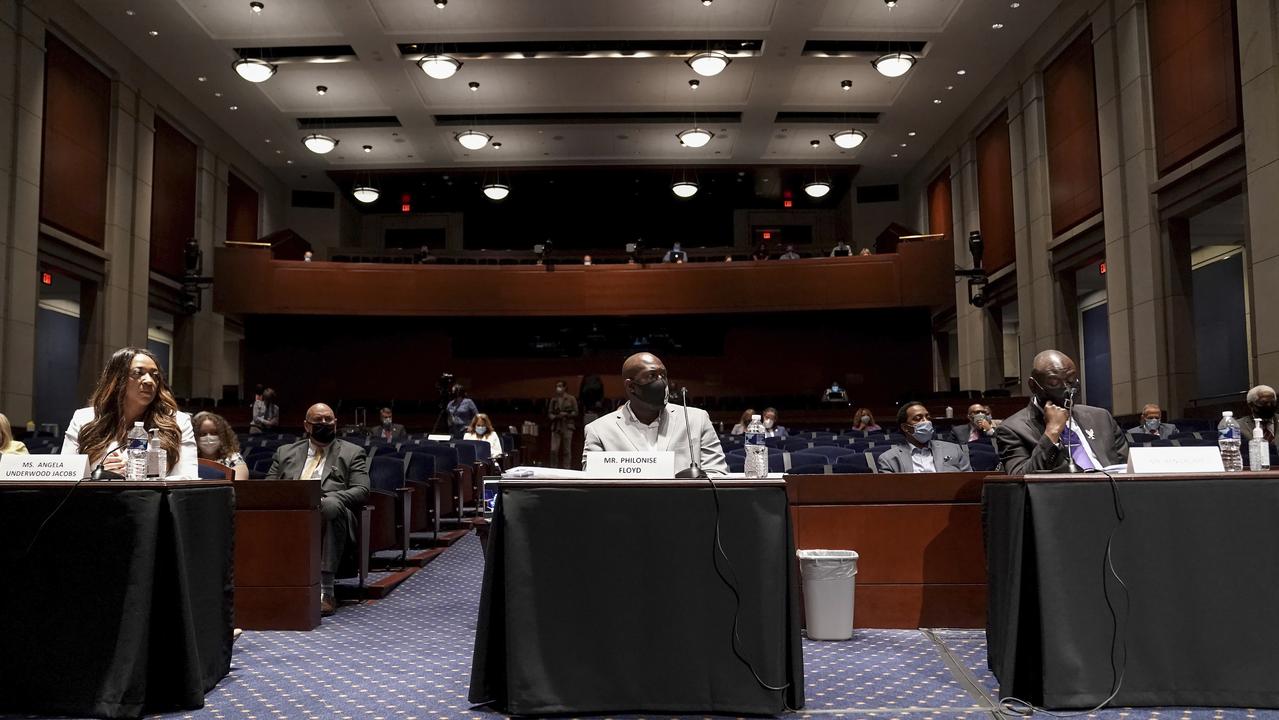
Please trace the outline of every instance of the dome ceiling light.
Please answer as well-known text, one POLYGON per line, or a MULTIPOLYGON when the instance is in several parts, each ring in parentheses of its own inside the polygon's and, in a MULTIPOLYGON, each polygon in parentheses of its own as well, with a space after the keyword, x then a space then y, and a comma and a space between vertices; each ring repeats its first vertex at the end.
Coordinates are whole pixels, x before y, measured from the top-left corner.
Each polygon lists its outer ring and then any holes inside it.
POLYGON ((831 186, 829 182, 821 181, 815 181, 805 185, 804 190, 806 194, 815 199, 825 197, 831 190, 831 186))
POLYGON ((379 198, 380 194, 379 190, 369 185, 357 186, 353 189, 353 195, 355 199, 362 203, 368 204, 374 202, 379 198))
POLYGON ((866 133, 860 130, 849 129, 838 131, 830 135, 831 140, 839 147, 845 149, 854 149, 861 145, 867 137, 866 133))
POLYGON ((685 199, 689 198, 697 194, 699 187, 696 182, 688 180, 682 180, 672 183, 671 190, 677 197, 685 199))
POLYGON ((304 137, 303 142, 307 149, 314 153, 322 155, 329 153, 337 146, 339 141, 329 136, 317 133, 313 133, 304 137))
POLYGON ((468 130, 454 135, 457 142, 467 149, 473 151, 481 149, 488 145, 493 136, 482 131, 468 130))
POLYGON ((700 148, 706 146, 714 136, 714 133, 708 130, 697 127, 679 132, 677 136, 682 145, 692 148, 700 148))
POLYGON ((258 58, 240 58, 233 63, 233 68, 244 80, 255 83, 264 82, 272 77, 277 69, 276 65, 258 58))
POLYGON ((909 53, 901 52, 884 54, 871 62, 874 67, 881 75, 890 78, 901 77, 911 70, 916 61, 915 57, 909 53))
POLYGON ((718 51, 707 51, 698 53, 687 59, 686 63, 697 73, 705 77, 711 77, 719 74, 728 66, 731 60, 725 53, 718 51))
POLYGON ((464 63, 450 56, 441 54, 426 55, 418 61, 417 65, 425 74, 434 79, 447 79, 455 75, 464 63))
POLYGON ((500 201, 506 198, 510 193, 510 188, 508 184, 500 182, 486 184, 483 188, 483 192, 486 197, 494 201, 500 201))

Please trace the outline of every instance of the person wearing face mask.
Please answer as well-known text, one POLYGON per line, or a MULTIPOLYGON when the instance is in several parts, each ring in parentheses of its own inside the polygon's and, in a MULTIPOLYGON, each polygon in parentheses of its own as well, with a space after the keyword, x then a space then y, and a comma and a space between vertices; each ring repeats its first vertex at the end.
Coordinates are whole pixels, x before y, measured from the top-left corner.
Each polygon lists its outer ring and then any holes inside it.
POLYGON ((1072 401, 1078 389, 1078 374, 1074 360, 1057 350, 1046 350, 1035 356, 1027 383, 1031 398, 1030 405, 1007 418, 996 428, 995 441, 1005 471, 1011 475, 1048 472, 1069 473, 1072 458, 1077 471, 1084 472, 1127 463, 1129 442, 1111 414, 1104 409, 1075 403, 1069 414, 1066 408, 1068 397, 1072 401))
POLYGON ((989 441, 994 435, 998 422, 993 419, 989 407, 979 403, 974 403, 968 407, 967 423, 956 425, 952 430, 950 439, 959 444, 964 445, 981 440, 989 441))
POLYGON ((1248 391, 1246 398, 1250 414, 1238 419, 1244 443, 1252 439, 1255 426, 1254 418, 1260 419, 1263 433, 1268 443, 1275 444, 1276 391, 1268 385, 1258 385, 1248 391))
POLYGON ((490 444, 490 456, 496 458, 504 453, 500 437, 490 418, 484 412, 476 415, 469 425, 463 439, 484 441, 490 444))
POLYGON ((451 389, 453 398, 447 405, 449 419, 450 435, 454 438, 460 438, 468 425, 479 411, 474 401, 467 397, 464 386, 460 384, 454 384, 451 389))
POLYGON ((372 438, 392 443, 400 443, 407 439, 406 429, 402 424, 394 423, 392 410, 388 406, 380 409, 380 425, 370 428, 369 433, 372 438))
POLYGON ((687 259, 686 253, 682 250, 682 246, 680 242, 674 242, 672 248, 663 256, 662 263, 684 263, 687 259))
POLYGON ((935 439, 935 432, 928 410, 919 402, 908 402, 900 407, 897 416, 900 430, 906 439, 905 443, 896 444, 877 458, 877 467, 879 473, 909 473, 966 472, 971 470, 967 455, 959 445, 946 441, 935 439))
POLYGON ((572 445, 578 416, 578 402, 566 389, 566 382, 557 381, 554 393, 548 404, 548 415, 550 422, 550 466, 565 469, 572 468, 572 445))
POLYGON ((249 479, 249 469, 240 454, 238 440, 231 427, 222 416, 207 411, 198 413, 193 419, 199 458, 215 461, 232 469, 234 473, 234 479, 238 481, 249 479))
POLYGON ((307 437, 297 442, 276 448, 266 479, 320 480, 321 486, 321 588, 320 607, 322 616, 332 615, 336 609, 334 578, 347 544, 355 541, 355 514, 367 501, 370 485, 367 457, 363 449, 352 443, 336 438, 337 422, 333 410, 325 403, 317 403, 307 410, 303 425, 307 437))
POLYGON ((623 386, 627 402, 614 412, 608 413, 586 426, 583 459, 584 467, 589 453, 603 451, 670 451, 674 453, 676 471, 682 471, 691 467, 693 459, 690 455, 690 439, 700 468, 708 474, 726 474, 728 469, 718 436, 706 410, 687 407, 687 422, 684 408, 667 403, 668 377, 665 365, 654 354, 644 352, 632 355, 622 364, 623 386))
POLYGON ((785 251, 779 258, 779 260, 796 260, 801 259, 802 256, 796 252, 793 244, 789 244, 785 246, 785 251))
POLYGON ((1145 406, 1142 411, 1140 424, 1128 431, 1128 435, 1144 434, 1153 436, 1158 439, 1169 439, 1179 431, 1175 425, 1162 422, 1162 411, 1159 405, 1151 403, 1145 406))
POLYGON ((765 429, 765 438, 777 438, 780 440, 785 440, 789 437, 787 429, 779 424, 778 419, 778 414, 775 408, 769 407, 764 410, 762 417, 762 423, 765 429))
POLYGON ((856 410, 853 415, 854 419, 853 430, 867 432, 882 432, 882 427, 877 424, 869 408, 861 407, 856 410))

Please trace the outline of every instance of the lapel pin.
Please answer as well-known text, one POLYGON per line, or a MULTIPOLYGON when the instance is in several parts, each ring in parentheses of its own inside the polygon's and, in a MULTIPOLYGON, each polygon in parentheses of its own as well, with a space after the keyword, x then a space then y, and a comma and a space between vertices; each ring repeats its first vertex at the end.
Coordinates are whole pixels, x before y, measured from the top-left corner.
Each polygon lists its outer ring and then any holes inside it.
POLYGON ((1089 440, 1095 440, 1096 438, 1095 431, 1091 429, 1088 429, 1084 432, 1089 440))

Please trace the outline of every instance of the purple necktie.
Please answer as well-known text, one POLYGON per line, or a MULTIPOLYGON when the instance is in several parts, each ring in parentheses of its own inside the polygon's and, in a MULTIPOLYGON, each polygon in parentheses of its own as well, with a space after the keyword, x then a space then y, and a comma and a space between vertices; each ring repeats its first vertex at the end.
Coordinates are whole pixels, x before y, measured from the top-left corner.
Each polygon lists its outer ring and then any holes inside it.
POLYGON ((1084 470, 1095 469, 1095 465, 1089 457, 1087 452, 1083 446, 1083 440, 1069 426, 1063 429, 1062 436, 1062 442, 1069 444, 1071 455, 1074 460, 1076 468, 1080 470, 1084 470))

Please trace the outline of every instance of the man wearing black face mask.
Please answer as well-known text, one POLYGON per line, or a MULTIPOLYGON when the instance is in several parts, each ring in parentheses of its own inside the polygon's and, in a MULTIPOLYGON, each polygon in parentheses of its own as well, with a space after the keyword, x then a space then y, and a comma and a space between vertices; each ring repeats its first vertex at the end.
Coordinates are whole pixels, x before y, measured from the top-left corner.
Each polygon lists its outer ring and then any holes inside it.
POLYGON ((906 439, 905 443, 896 444, 877 458, 877 467, 879 473, 907 473, 966 472, 971 470, 968 456, 959 445, 946 441, 934 439, 935 434, 929 411, 919 402, 908 402, 899 408, 898 415, 899 429, 906 439))
POLYGON ((1074 361, 1059 351, 1048 349, 1035 357, 1027 384, 1032 397, 1030 405, 1009 417, 996 429, 995 440, 1004 469, 1010 476, 1046 472, 1069 473, 1072 458, 1077 471, 1083 472, 1126 463, 1128 454, 1127 438, 1109 412, 1100 408, 1076 404, 1067 412, 1068 397, 1072 403, 1078 387, 1078 373, 1074 361))
POLYGON ((407 439, 406 428, 401 424, 393 422, 392 410, 388 407, 383 407, 380 412, 380 425, 370 428, 370 435, 374 438, 393 443, 400 443, 407 439))
POLYGON ((355 513, 367 501, 370 484, 367 456, 359 446, 336 438, 336 418, 330 406, 320 403, 308 408, 303 425, 308 437, 295 443, 277 448, 266 479, 321 480, 322 551, 321 562, 321 615, 332 615, 336 608, 333 586, 334 578, 347 543, 355 541, 355 513))
POLYGON ((667 404, 668 380, 666 368, 660 359, 649 353, 638 353, 628 358, 623 365, 623 383, 628 402, 616 411, 604 415, 586 426, 583 459, 584 467, 588 453, 603 451, 674 451, 676 471, 690 468, 693 459, 689 454, 690 436, 701 469, 711 474, 724 474, 728 470, 718 436, 706 412, 696 408, 687 408, 687 423, 683 407, 667 404))
POLYGON ((1251 414, 1238 419, 1242 437, 1245 442, 1252 439, 1254 433, 1255 423, 1254 418, 1261 420, 1262 431, 1267 442, 1275 444, 1275 429, 1274 425, 1277 400, 1275 389, 1267 385, 1258 385, 1249 390, 1246 397, 1251 414))

